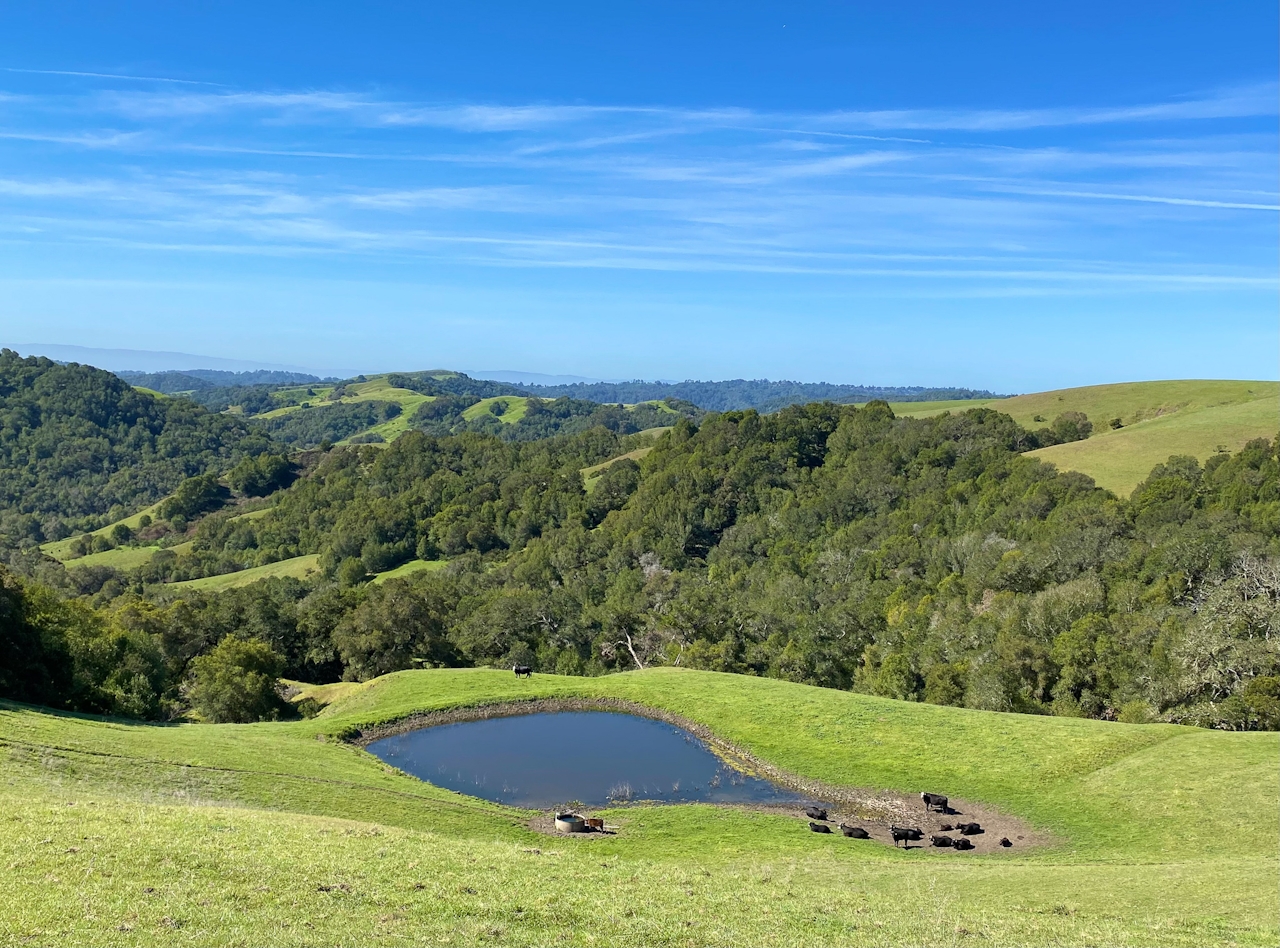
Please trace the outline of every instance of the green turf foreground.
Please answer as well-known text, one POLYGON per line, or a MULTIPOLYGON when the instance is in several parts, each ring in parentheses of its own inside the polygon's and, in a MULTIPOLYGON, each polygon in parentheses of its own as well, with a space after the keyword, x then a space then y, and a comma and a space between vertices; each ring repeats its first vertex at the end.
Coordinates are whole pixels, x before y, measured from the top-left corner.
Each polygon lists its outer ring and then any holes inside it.
POLYGON ((1280 736, 986 713, 899 702, 760 679, 670 669, 589 679, 542 676, 518 682, 507 671, 406 671, 360 686, 329 690, 339 698, 317 719, 279 724, 146 726, 0 704, 0 943, 110 945, 446 944, 757 945, 1275 945, 1280 939, 1277 900, 1280 736), (633 807, 611 812, 618 836, 585 840, 544 837, 525 828, 527 814, 449 793, 400 774, 335 737, 347 729, 430 709, 556 695, 613 696, 684 714, 782 767, 831 782, 906 790, 934 789, 1004 808, 1053 836, 1053 846, 972 858, 819 837, 786 817, 701 806, 633 807))

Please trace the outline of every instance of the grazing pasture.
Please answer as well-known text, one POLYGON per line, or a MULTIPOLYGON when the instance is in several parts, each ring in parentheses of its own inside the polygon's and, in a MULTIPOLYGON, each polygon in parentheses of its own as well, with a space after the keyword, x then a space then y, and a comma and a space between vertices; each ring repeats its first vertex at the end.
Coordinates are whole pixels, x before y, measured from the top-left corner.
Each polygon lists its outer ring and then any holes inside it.
MULTIPOLYGON (((140 529, 141 519, 145 514, 156 520, 160 506, 169 498, 165 499, 136 512, 132 515, 113 522, 90 532, 89 536, 108 536, 117 525, 123 524, 133 531, 140 529)), ((60 561, 67 562, 73 558, 72 546, 81 535, 77 535, 41 545, 41 552, 60 561)), ((80 558, 79 563, 84 564, 88 558, 80 558)))
POLYGON ((1250 401, 1196 409, 1184 409, 1171 414, 1154 417, 1114 430, 1104 427, 1087 440, 1051 446, 1029 453, 1034 457, 1053 463, 1062 470, 1076 470, 1090 475, 1101 486, 1125 497, 1150 474, 1152 468, 1174 455, 1194 456, 1202 463, 1219 451, 1236 452, 1254 438, 1274 438, 1280 427, 1280 399, 1271 396, 1250 401))
POLYGON ((291 577, 299 579, 306 579, 319 571, 318 554, 308 554, 235 572, 168 584, 171 589, 198 589, 206 591, 214 591, 242 586, 264 579, 276 577, 291 577))
POLYGON ((1088 474, 1101 486, 1126 497, 1155 467, 1173 455, 1190 455, 1203 462, 1219 451, 1237 452, 1251 439, 1274 436, 1280 428, 1280 383, 1267 381, 1173 380, 1091 386, 1022 395, 1004 399, 891 404, 896 415, 926 417, 946 411, 960 412, 977 407, 988 407, 1008 415, 1029 431, 1051 424, 1056 417, 1066 411, 1084 412, 1093 424, 1093 435, 1086 440, 1051 446, 1029 453, 1060 468, 1088 474), (1123 427, 1112 429, 1111 420, 1118 419, 1123 427))
POLYGON ((373 576, 371 583, 380 584, 392 579, 397 579, 406 577, 422 571, 430 571, 444 568, 447 564, 447 560, 420 560, 414 559, 391 569, 373 576))
POLYGON ((588 679, 540 675, 521 681, 505 670, 403 671, 360 686, 325 686, 301 692, 332 703, 313 720, 247 725, 140 725, 0 704, 0 866, 0 940, 7 943, 180 944, 947 944, 1272 945, 1280 935, 1275 897, 1280 736, 982 712, 888 700, 764 679, 665 668, 588 679), (977 854, 917 845, 907 851, 810 830, 804 819, 762 811, 697 805, 619 807, 599 813, 617 833, 580 839, 549 837, 530 827, 530 813, 452 794, 389 768, 340 738, 417 713, 516 700, 573 696, 622 699, 686 717, 764 761, 816 780, 907 794, 944 791, 961 814, 969 801, 1019 817, 1045 836, 1047 845, 977 854))

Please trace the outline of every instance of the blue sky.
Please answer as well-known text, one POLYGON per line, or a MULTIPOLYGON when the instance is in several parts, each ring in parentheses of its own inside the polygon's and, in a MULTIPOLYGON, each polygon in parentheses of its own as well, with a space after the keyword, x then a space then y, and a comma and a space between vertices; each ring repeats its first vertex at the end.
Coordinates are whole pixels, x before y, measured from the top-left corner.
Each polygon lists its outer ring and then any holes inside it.
POLYGON ((5 4, 0 62, 0 342, 167 350, 303 366, 328 375, 419 368, 506 369, 612 378, 787 378, 887 384, 951 384, 1014 392, 1148 377, 1277 377, 1277 17, 1275 4, 1075 3, 1049 13, 1032 4, 517 4, 161 4, 5 4))

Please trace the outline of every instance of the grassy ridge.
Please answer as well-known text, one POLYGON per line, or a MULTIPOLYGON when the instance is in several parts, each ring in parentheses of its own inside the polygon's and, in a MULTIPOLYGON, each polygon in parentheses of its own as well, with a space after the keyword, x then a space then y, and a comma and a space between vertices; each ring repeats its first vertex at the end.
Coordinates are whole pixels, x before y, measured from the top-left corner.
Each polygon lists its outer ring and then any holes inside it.
POLYGON ((1004 399, 892 404, 897 415, 921 417, 985 406, 1009 415, 1023 427, 1033 430, 1046 425, 1064 411, 1084 412, 1094 424, 1094 435, 1087 440, 1040 449, 1030 454, 1055 464, 1059 469, 1080 471, 1119 495, 1128 495, 1155 467, 1173 455, 1191 455, 1203 462, 1219 450, 1238 451, 1251 439, 1274 436, 1280 428, 1280 383, 1263 381, 1197 380, 1174 380, 1090 386, 1023 395, 1004 399), (1113 431, 1108 423, 1118 417, 1124 426, 1113 431))
POLYGON ((380 584, 389 580, 407 577, 419 572, 436 570, 444 568, 447 564, 447 560, 422 560, 414 559, 394 568, 375 575, 371 581, 375 584, 380 584))
POLYGON ((1149 475, 1154 466, 1165 461, 1172 455, 1190 455, 1203 462, 1218 451, 1237 452, 1250 440, 1261 437, 1273 437, 1280 428, 1280 401, 1269 397, 1252 401, 1193 410, 1188 409, 1138 422, 1118 430, 1104 429, 1087 440, 1054 446, 1031 452, 1031 456, 1052 462, 1061 469, 1080 471, 1090 475, 1099 485, 1126 496, 1149 475))
POLYGON ((0 857, 10 870, 0 891, 0 939, 106 944, 365 943, 894 944, 1274 944, 1280 931, 1274 904, 1278 735, 1224 733, 975 712, 897 702, 761 679, 664 669, 589 679, 546 676, 518 682, 507 672, 471 670, 397 673, 364 686, 327 687, 335 701, 318 719, 283 724, 140 726, 0 706, 0 810, 10 815, 0 857), (622 833, 592 841, 549 839, 525 829, 521 812, 461 797, 405 777, 356 749, 316 737, 418 710, 549 695, 610 695, 685 714, 783 767, 826 780, 914 791, 926 786, 1002 806, 1056 835, 1054 847, 971 859, 819 838, 785 817, 698 806, 628 808, 609 814, 622 833))
POLYGON ((1033 428, 1045 423, 1034 421, 1037 415, 1050 422, 1063 411, 1079 411, 1088 415, 1099 430, 1113 418, 1118 417, 1127 425, 1165 415, 1254 401, 1263 398, 1280 399, 1280 383, 1259 381, 1205 380, 1172 380, 1098 385, 1023 395, 995 402, 993 406, 1008 414, 1025 427, 1033 428))
POLYGON ((277 577, 289 577, 304 579, 319 571, 318 554, 308 554, 235 572, 168 584, 168 588, 177 589, 197 589, 209 591, 239 587, 263 579, 277 577))
MULTIPOLYGON (((90 532, 91 536, 107 536, 116 525, 122 524, 134 531, 139 529, 142 516, 147 515, 154 519, 158 516, 158 509, 165 502, 162 500, 150 506, 138 511, 134 514, 90 532)), ((61 561, 65 562, 71 559, 71 548, 80 535, 70 537, 41 545, 40 549, 43 553, 61 561)))

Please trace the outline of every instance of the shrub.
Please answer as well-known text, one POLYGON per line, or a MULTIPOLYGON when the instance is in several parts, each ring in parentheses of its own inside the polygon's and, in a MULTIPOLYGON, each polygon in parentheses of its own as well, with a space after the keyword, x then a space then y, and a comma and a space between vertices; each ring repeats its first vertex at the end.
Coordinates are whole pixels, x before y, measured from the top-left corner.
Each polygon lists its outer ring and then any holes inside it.
POLYGON ((187 693, 192 705, 205 720, 215 723, 243 723, 279 718, 283 704, 276 685, 283 668, 285 660, 268 645, 258 640, 247 640, 228 635, 210 652, 193 660, 192 678, 187 693))

